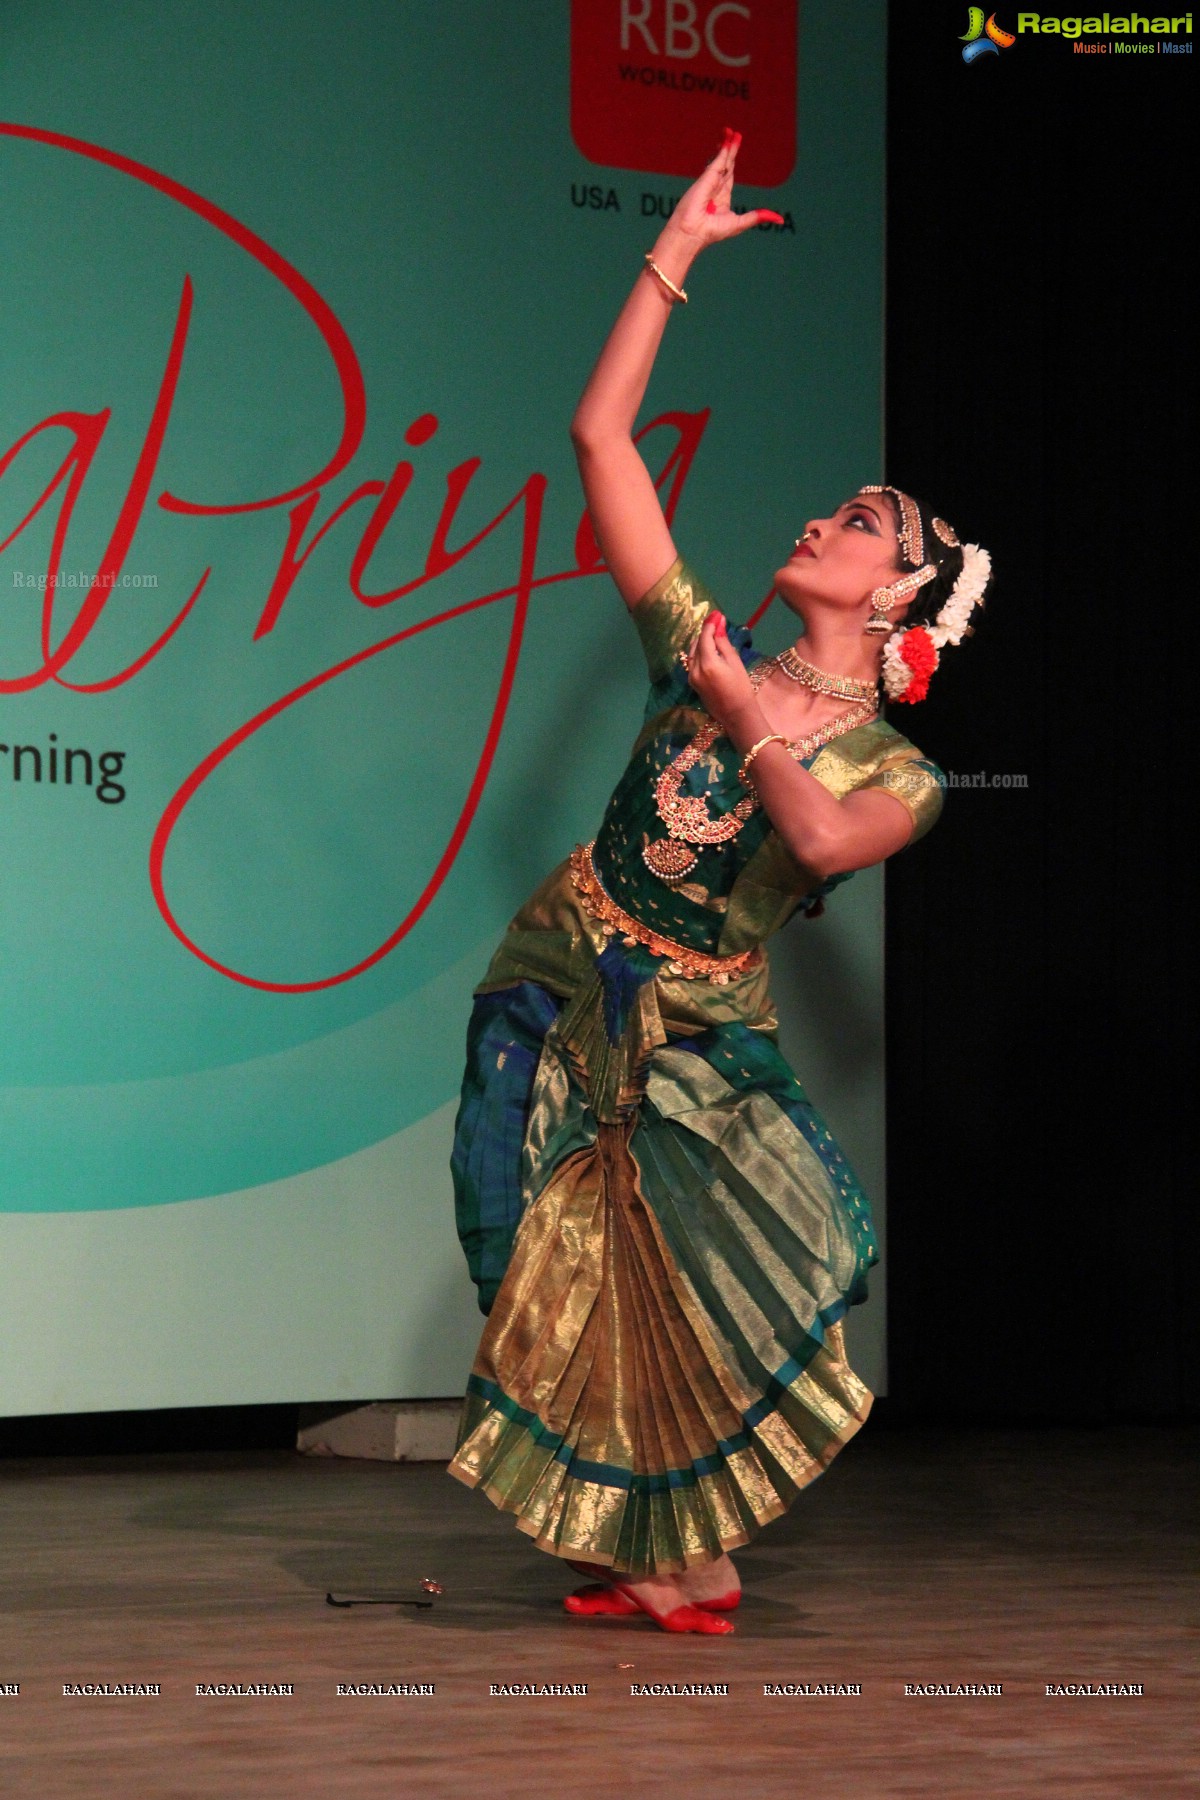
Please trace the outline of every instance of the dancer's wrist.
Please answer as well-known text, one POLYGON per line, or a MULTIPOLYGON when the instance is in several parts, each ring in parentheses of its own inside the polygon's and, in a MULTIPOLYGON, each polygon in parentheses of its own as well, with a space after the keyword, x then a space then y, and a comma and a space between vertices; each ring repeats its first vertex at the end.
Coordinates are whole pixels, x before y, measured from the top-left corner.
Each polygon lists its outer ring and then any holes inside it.
POLYGON ((770 733, 771 729, 757 700, 753 699, 732 710, 725 722, 725 734, 739 753, 743 755, 759 739, 770 733))
POLYGON ((658 237, 651 252, 654 261, 666 276, 681 288, 701 246, 680 229, 668 223, 658 237))

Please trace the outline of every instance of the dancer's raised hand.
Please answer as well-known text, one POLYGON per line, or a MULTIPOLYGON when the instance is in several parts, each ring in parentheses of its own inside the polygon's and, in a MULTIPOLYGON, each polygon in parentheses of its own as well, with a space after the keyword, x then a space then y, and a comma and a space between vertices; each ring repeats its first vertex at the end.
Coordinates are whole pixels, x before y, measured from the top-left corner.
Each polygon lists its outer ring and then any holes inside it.
POLYGON ((650 251, 588 381, 572 422, 572 434, 594 534, 616 586, 628 604, 635 605, 678 555, 654 484, 633 437, 634 423, 670 311, 689 298, 683 285, 693 260, 708 244, 746 232, 759 223, 780 220, 780 215, 759 208, 739 215, 730 206, 739 135, 728 128, 718 153, 681 198, 650 251))
POLYGON ((742 140, 740 134, 727 127, 720 148, 698 178, 679 200, 671 215, 670 225, 692 239, 696 250, 708 244, 738 235, 763 223, 783 223, 782 215, 767 209, 752 209, 738 214, 731 206, 736 157, 742 140))

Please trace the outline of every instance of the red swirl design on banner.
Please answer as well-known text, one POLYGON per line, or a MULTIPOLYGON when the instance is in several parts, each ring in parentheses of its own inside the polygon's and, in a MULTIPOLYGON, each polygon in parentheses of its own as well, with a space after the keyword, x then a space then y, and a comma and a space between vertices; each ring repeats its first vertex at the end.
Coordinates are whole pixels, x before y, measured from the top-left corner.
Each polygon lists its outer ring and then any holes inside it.
MULTIPOLYGON (((249 501, 204 503, 162 491, 155 502, 167 512, 214 518, 289 506, 288 537, 252 638, 269 634, 308 557, 333 525, 364 499, 376 502, 348 570, 348 589, 358 605, 379 609, 415 591, 462 562, 511 514, 520 510, 522 525, 519 571, 515 583, 432 614, 324 669, 257 712, 215 747, 184 780, 161 815, 150 845, 148 878, 163 921, 187 950, 217 973, 252 988, 277 993, 310 993, 353 979, 385 957, 416 925, 448 877, 474 818, 492 769, 516 675, 530 600, 535 589, 603 571, 586 513, 575 536, 575 566, 539 576, 535 573, 548 480, 535 471, 495 517, 457 550, 448 549, 449 534, 482 459, 470 457, 446 476, 446 499, 420 575, 388 592, 370 593, 363 587, 369 561, 412 480, 413 464, 402 459, 388 480, 361 482, 304 543, 325 487, 348 467, 362 441, 366 412, 365 386, 353 344, 328 303, 286 259, 232 215, 163 173, 107 148, 56 132, 0 120, 0 134, 86 157, 152 188, 219 230, 269 272, 310 316, 333 362, 341 390, 342 427, 334 453, 313 476, 284 491, 249 501), (413 905, 380 945, 353 965, 318 979, 287 982, 265 980, 221 962, 188 935, 167 898, 163 865, 171 837, 188 805, 215 770, 282 712, 364 662, 431 628, 487 605, 511 599, 514 603, 504 660, 482 748, 461 809, 438 860, 413 905)), ((29 442, 46 430, 65 429, 73 443, 48 484, 0 548, 7 549, 65 483, 48 559, 39 666, 23 675, 0 677, 0 692, 20 693, 51 681, 80 693, 104 692, 138 676, 178 632, 203 591, 212 569, 206 568, 178 614, 132 663, 99 681, 75 683, 63 673, 92 634, 117 583, 144 511, 174 405, 193 310, 193 282, 185 276, 162 381, 129 486, 87 597, 56 649, 53 644, 54 593, 72 515, 111 416, 111 407, 96 413, 60 411, 29 428, 0 459, 0 478, 29 442)), ((702 411, 661 413, 637 434, 639 442, 664 425, 677 434, 656 479, 670 523, 710 416, 702 411)), ((410 445, 424 444, 438 428, 435 415, 424 414, 404 434, 410 445)))
MULTIPOLYGON (((282 284, 314 322, 335 365, 342 393, 343 423, 341 437, 328 463, 314 476, 290 490, 255 501, 232 504, 205 504, 186 501, 166 492, 158 497, 160 507, 182 513, 208 515, 244 513, 281 505, 331 481, 348 465, 360 445, 366 417, 366 396, 361 370, 351 341, 330 306, 293 265, 235 217, 186 186, 140 162, 99 145, 45 129, 0 121, 0 135, 30 140, 99 162, 152 188, 203 219, 238 245, 282 284)), ((190 283, 184 284, 190 310, 190 283)), ((161 431, 154 445, 155 453, 161 440, 161 431)))

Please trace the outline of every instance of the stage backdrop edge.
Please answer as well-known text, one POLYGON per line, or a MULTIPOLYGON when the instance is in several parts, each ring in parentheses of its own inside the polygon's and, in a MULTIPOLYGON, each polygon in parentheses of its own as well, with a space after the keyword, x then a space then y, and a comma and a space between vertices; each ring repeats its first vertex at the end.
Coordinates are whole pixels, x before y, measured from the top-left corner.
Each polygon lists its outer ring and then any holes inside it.
MULTIPOLYGON (((683 179, 671 159, 731 121, 746 129, 746 199, 787 216, 696 266, 690 306, 673 317, 644 415, 679 543, 735 618, 754 612, 802 522, 881 474, 883 7, 806 0, 796 26, 790 6, 698 7, 690 34, 621 35, 621 1, 570 9, 264 0, 262 5, 67 1, 9 19, 0 74, 4 326, 0 360, 0 823, 6 844, 0 922, 5 1029, 0 1047, 0 1413, 19 1414, 457 1392, 480 1325, 453 1229, 447 1160, 471 990, 518 901, 596 823, 640 721, 645 682, 634 636, 606 576, 591 569, 565 424, 606 328, 683 179), (602 134, 616 94, 624 106, 620 156, 602 134)), ((857 1164, 883 1231, 882 882, 874 871, 840 889, 824 920, 792 926, 774 954, 785 1049, 857 1164)), ((883 1267, 849 1329, 856 1364, 877 1393, 885 1382, 883 1267)), ((767 650, 791 635, 773 607, 756 633, 767 650)))

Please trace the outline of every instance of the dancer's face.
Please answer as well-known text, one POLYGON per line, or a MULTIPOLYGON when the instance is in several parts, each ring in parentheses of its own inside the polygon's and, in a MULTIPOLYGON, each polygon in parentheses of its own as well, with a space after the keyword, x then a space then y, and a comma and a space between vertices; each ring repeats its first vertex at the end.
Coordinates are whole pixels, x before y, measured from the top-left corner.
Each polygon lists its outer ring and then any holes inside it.
POLYGON ((775 585, 787 605, 796 611, 804 611, 804 602, 851 610, 865 606, 874 590, 895 580, 901 572, 898 534, 892 510, 886 496, 874 494, 850 499, 829 517, 808 520, 804 539, 775 575, 775 585))

